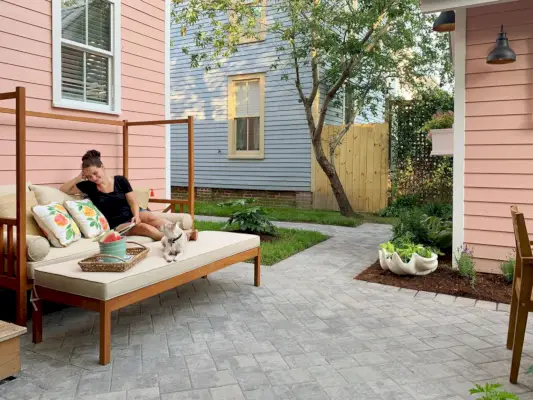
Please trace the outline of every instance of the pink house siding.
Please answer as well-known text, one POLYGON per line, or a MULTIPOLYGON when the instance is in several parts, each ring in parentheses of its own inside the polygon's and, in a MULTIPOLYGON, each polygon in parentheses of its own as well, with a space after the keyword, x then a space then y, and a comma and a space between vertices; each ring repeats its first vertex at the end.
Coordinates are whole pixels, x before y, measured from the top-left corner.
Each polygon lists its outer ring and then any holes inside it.
POLYGON ((465 157, 465 172, 464 181, 465 189, 464 242, 473 247, 478 269, 482 271, 499 272, 499 263, 513 252, 514 242, 509 206, 516 203, 529 219, 529 230, 533 232, 533 13, 533 1, 522 0, 505 4, 468 9, 467 15, 465 157), (495 42, 501 24, 503 24, 517 56, 517 63, 505 65, 486 65, 486 57, 495 42))
MULTIPOLYGON (((0 92, 13 91, 16 86, 26 86, 27 110, 110 119, 144 120, 165 119, 165 0, 123 0, 121 6, 121 71, 122 75, 121 90, 122 103, 120 115, 84 112, 52 107, 52 2, 48 0, 25 1, 13 0, 0 0, 0 92)), ((27 179, 33 183, 57 186, 75 175, 79 170, 82 156, 86 150, 93 148, 100 150, 107 168, 113 173, 122 174, 122 147, 121 128, 99 125, 76 123, 29 117, 27 132, 27 179)), ((157 197, 165 197, 165 128, 161 126, 130 127, 130 151, 129 177, 134 187, 153 188, 157 197)), ((0 113, 0 185, 15 182, 15 165, 14 116, 0 113)), ((14 101, 1 101, 0 107, 14 108, 14 101)))

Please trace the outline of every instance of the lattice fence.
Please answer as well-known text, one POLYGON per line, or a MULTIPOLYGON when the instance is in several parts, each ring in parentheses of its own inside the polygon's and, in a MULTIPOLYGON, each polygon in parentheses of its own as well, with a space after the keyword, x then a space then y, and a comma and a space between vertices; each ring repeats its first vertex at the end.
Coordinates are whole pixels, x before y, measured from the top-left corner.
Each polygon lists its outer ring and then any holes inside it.
POLYGON ((430 156, 432 145, 426 134, 419 131, 423 125, 437 113, 453 110, 453 97, 446 93, 439 91, 425 94, 414 100, 395 100, 389 102, 389 114, 391 149, 391 195, 393 199, 403 195, 415 195, 423 201, 437 201, 452 202, 453 162, 453 157, 430 156))

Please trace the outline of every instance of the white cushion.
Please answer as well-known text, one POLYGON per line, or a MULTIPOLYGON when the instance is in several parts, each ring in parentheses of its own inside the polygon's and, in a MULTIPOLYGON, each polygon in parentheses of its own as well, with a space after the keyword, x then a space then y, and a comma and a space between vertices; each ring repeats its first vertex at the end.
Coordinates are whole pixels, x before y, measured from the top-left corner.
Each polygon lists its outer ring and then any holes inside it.
POLYGON ((152 243, 148 245, 150 252, 147 258, 126 272, 120 273, 92 272, 83 272, 75 260, 52 265, 36 267, 34 273, 34 281, 36 285, 68 293, 101 300, 108 300, 135 291, 139 289, 168 279, 247 250, 259 247, 260 243, 259 236, 237 233, 213 231, 203 231, 199 233, 197 241, 189 242, 182 258, 176 262, 167 263, 164 259, 161 243, 152 243))
POLYGON ((48 186, 44 185, 35 185, 29 184, 28 186, 30 190, 34 192, 38 203, 42 205, 48 204, 52 202, 56 202, 61 204, 67 200, 78 200, 83 198, 83 196, 75 195, 69 195, 53 187, 48 186))
MULTIPOLYGON (((84 238, 72 243, 68 247, 62 248, 50 247, 48 254, 41 260, 37 262, 27 262, 27 278, 34 279, 34 268, 46 266, 73 260, 80 260, 98 253, 99 251, 99 247, 98 242, 93 242, 93 239, 87 239, 84 238)), ((153 243, 152 239, 148 237, 134 236, 129 236, 127 240, 145 244, 153 243)))
MULTIPOLYGON (((16 184, 11 184, 9 185, 0 185, 0 195, 2 196, 12 194, 16 194, 16 184)), ((31 182, 26 182, 26 191, 30 191, 29 186, 33 185, 32 184, 31 182)))

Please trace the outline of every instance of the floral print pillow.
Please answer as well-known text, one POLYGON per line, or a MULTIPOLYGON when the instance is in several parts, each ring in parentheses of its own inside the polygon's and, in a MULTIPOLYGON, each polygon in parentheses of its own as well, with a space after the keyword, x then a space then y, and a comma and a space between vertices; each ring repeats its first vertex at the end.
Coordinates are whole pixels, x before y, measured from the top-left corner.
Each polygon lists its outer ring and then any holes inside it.
POLYGON ((84 237, 89 238, 95 237, 104 232, 109 230, 109 226, 108 222, 104 216, 88 198, 84 200, 73 200, 75 201, 68 200, 63 203, 74 220, 79 226, 84 237))
POLYGON ((32 208, 32 213, 39 226, 43 231, 53 247, 65 247, 81 238, 81 234, 79 228, 65 208, 64 206, 56 202, 52 202, 46 205, 37 205, 32 208))

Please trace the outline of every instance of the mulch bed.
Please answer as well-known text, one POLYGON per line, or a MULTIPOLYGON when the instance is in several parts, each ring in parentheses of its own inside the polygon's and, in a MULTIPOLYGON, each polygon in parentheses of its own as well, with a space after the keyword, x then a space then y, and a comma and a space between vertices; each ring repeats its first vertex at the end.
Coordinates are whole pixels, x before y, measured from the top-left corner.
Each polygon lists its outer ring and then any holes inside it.
POLYGON ((441 259, 439 256, 439 266, 434 272, 426 276, 398 276, 389 271, 383 270, 379 263, 379 259, 368 268, 363 271, 358 275, 354 279, 409 289, 432 292, 495 302, 509 304, 511 300, 512 288, 512 284, 505 282, 502 275, 479 273, 476 274, 476 283, 473 289, 468 278, 461 277, 456 271, 452 270, 452 262, 451 257, 441 259))

